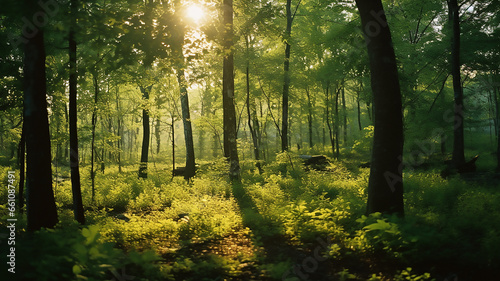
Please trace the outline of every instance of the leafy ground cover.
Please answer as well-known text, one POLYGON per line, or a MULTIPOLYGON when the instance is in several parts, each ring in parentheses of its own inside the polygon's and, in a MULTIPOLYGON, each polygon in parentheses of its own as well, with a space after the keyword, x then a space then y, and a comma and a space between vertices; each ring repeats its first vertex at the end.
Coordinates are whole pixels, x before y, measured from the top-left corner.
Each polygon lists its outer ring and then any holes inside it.
MULTIPOLYGON (((391 280, 455 280, 497 280, 497 266, 500 262, 500 183, 485 173, 475 177, 441 179, 437 171, 405 171, 405 195, 406 215, 404 219, 376 214, 365 216, 366 189, 369 170, 354 163, 332 161, 325 171, 307 171, 297 157, 290 155, 278 155, 277 160, 265 166, 262 175, 248 163, 240 183, 230 184, 225 177, 223 161, 202 165, 197 176, 189 183, 178 177, 172 178, 166 167, 158 165, 151 169, 149 179, 138 179, 135 171, 118 173, 114 167, 96 177, 96 197, 91 202, 91 189, 86 180, 82 182, 88 225, 80 226, 73 221, 71 207, 71 186, 68 180, 58 181, 55 192, 61 223, 53 230, 43 230, 31 234, 24 231, 25 217, 19 216, 16 247, 17 264, 16 273, 20 280, 391 280)), ((2 231, 6 230, 6 204, 1 201, 2 231)), ((1 246, 3 253, 7 246, 3 234, 1 246)), ((7 196, 2 189, 1 200, 7 196)), ((3 254, 2 263, 7 263, 3 254)), ((61 174, 68 172, 60 169, 61 174)))

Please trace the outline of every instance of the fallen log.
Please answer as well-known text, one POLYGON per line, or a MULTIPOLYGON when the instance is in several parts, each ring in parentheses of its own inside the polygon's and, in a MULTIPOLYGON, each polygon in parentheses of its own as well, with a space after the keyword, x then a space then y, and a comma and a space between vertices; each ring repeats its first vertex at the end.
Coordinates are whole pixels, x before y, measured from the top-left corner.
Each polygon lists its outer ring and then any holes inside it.
POLYGON ((457 173, 462 174, 472 173, 476 172, 477 168, 476 163, 480 155, 476 155, 476 156, 462 165, 461 165, 457 167, 453 167, 453 164, 451 160, 444 161, 446 165, 447 163, 447 167, 442 171, 441 172, 441 177, 446 178, 451 175, 453 175, 457 173))
POLYGON ((330 163, 329 162, 326 156, 322 155, 299 155, 299 156, 303 161, 304 165, 311 168, 315 170, 324 171, 326 170, 326 166, 330 163))

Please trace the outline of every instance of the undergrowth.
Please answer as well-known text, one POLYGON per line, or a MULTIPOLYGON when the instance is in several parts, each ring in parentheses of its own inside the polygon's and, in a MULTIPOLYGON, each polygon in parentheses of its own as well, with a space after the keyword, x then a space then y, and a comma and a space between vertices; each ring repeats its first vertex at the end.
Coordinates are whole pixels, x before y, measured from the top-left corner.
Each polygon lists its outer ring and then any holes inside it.
MULTIPOLYGON (((308 171, 296 156, 285 153, 277 156, 277 161, 265 166, 262 176, 255 170, 243 173, 242 181, 236 187, 229 183, 223 172, 226 166, 219 163, 201 169, 191 182, 160 171, 147 179, 138 179, 135 172, 111 172, 97 175, 94 199, 89 181, 82 181, 82 190, 88 225, 80 226, 73 222, 71 211, 72 200, 70 181, 58 182, 55 194, 61 223, 53 230, 43 230, 33 233, 25 233, 26 218, 19 214, 18 229, 18 271, 27 280, 121 280, 123 273, 137 280, 301 280, 305 273, 312 280, 442 280, 450 274, 461 276, 460 280, 487 280, 500 262, 500 191, 495 187, 466 181, 458 177, 445 180, 435 174, 411 171, 404 174, 406 218, 387 217, 378 213, 365 216, 366 189, 368 181, 368 169, 352 167, 339 161, 332 161, 325 171, 308 171)), ((6 229, 6 190, 1 190, 2 231, 6 229)), ((1 167, 2 174, 6 176, 8 167, 1 167)))

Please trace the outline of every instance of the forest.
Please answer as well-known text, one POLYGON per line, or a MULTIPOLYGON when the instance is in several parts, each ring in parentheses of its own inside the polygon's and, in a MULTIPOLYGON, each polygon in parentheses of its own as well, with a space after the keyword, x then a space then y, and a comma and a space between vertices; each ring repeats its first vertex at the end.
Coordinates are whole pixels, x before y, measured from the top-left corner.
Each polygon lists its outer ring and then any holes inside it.
POLYGON ((0 241, 1 280, 266 280, 477 281, 499 280, 500 250, 500 1, 494 0, 161 0, 2 0, 0 15, 0 241))

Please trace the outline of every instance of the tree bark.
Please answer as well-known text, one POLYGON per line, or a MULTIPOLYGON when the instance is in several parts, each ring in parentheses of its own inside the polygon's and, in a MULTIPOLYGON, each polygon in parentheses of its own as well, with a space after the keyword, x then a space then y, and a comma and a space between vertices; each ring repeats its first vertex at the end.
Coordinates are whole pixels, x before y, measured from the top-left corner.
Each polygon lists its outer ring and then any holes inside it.
POLYGON ((334 121, 335 139, 335 144, 336 148, 335 155, 335 159, 338 159, 340 155, 339 148, 339 130, 340 126, 339 117, 339 97, 342 85, 341 87, 337 89, 335 95, 335 117, 334 121))
POLYGON ((309 143, 309 147, 312 148, 313 148, 314 145, 313 140, 313 122, 312 111, 313 107, 312 106, 311 95, 307 86, 306 88, 307 99, 308 105, 308 127, 309 143))
POLYGON ((346 107, 345 90, 345 86, 346 85, 342 84, 342 90, 341 94, 342 104, 343 125, 343 144, 345 148, 347 141, 348 132, 347 134, 347 112, 346 107))
MULTIPOLYGON (((149 152, 150 130, 150 126, 149 105, 150 104, 145 104, 142 112, 143 118, 143 137, 141 151, 141 156, 139 169, 138 176, 141 178, 147 178, 148 174, 148 156, 149 152)), ((153 85, 151 85, 145 88, 141 86, 140 88, 143 95, 143 101, 146 103, 149 101, 149 96, 153 85)))
POLYGON ((156 150, 156 154, 158 154, 160 153, 161 137, 161 122, 160 117, 157 117, 156 121, 155 132, 156 143, 157 145, 156 150))
POLYGON ((356 103, 357 101, 357 115, 358 127, 359 131, 362 131, 361 115, 360 100, 359 91, 357 94, 356 103))
MULTIPOLYGON (((51 148, 47 108, 46 97, 46 80, 44 34, 44 30, 38 29, 33 37, 29 39, 25 46, 24 55, 24 74, 25 78, 24 101, 24 117, 26 136, 27 166, 26 177, 27 199, 27 231, 34 231, 44 228, 52 228, 58 223, 58 218, 52 186, 51 153, 51 148)), ((32 11, 37 5, 36 1, 30 0, 25 0, 28 18, 32 16, 32 11)))
POLYGON ((25 128, 24 121, 23 121, 21 137, 19 144, 18 152, 18 156, 20 172, 19 186, 18 197, 18 201, 20 213, 22 214, 24 210, 24 198, 25 176, 25 150, 26 146, 25 135, 25 128))
POLYGON ((77 44, 75 38, 75 30, 77 22, 77 0, 71 0, 70 4, 71 8, 71 22, 69 34, 69 59, 70 65, 69 74, 69 124, 70 146, 70 159, 71 177, 73 200, 74 218, 81 224, 85 224, 85 220, 81 190, 80 180, 79 163, 78 143, 77 124, 77 78, 78 80, 77 71, 77 44))
POLYGON ((367 213, 379 212, 384 213, 394 213, 404 216, 402 169, 403 137, 403 123, 401 95, 396 60, 389 28, 381 0, 355 0, 361 17, 362 27, 365 37, 370 64, 371 84, 373 95, 374 125, 375 123, 373 146, 368 191, 367 213))
MULTIPOLYGON (((256 161, 256 166, 258 169, 260 174, 262 173, 262 169, 260 161, 260 153, 259 142, 256 130, 258 129, 258 121, 256 115, 255 105, 255 101, 251 104, 250 97, 250 72, 249 74, 250 62, 247 57, 246 66, 246 103, 248 119, 248 124, 252 139, 253 145, 254 157, 256 161), (255 129, 253 125, 257 125, 255 129)), ((249 51, 249 41, 248 36, 245 36, 247 55, 249 51)))
POLYGON ((91 125, 92 129, 91 130, 91 169, 90 173, 91 179, 91 201, 94 202, 95 196, 95 170, 94 166, 95 160, 95 135, 97 120, 97 105, 98 101, 99 93, 98 74, 96 69, 93 73, 94 93, 94 105, 92 114, 91 125))
POLYGON ((452 157, 452 162, 455 168, 465 165, 464 146, 464 134, 463 91, 461 81, 460 66, 461 68, 460 59, 460 29, 459 6, 457 0, 448 0, 449 20, 452 25, 451 60, 451 71, 453 79, 454 103, 454 137, 452 157))
POLYGON ((234 102, 234 66, 233 51, 234 47, 233 42, 233 0, 223 0, 223 7, 224 36, 223 47, 224 52, 223 67, 223 117, 224 139, 224 155, 229 162, 229 175, 232 180, 240 180, 240 170, 237 146, 237 137, 236 114, 234 102))
POLYGON ((122 125, 122 120, 123 116, 121 114, 121 108, 119 100, 120 101, 118 85, 116 88, 116 108, 119 115, 117 118, 117 135, 119 138, 117 142, 117 158, 119 173, 122 173, 122 165, 121 158, 124 139, 124 135, 122 125))
POLYGON ((285 48, 284 71, 284 79, 282 97, 282 121, 281 136, 281 140, 282 152, 287 151, 289 146, 288 141, 288 119, 289 99, 289 95, 290 75, 289 71, 291 50, 290 40, 291 38, 292 17, 291 6, 291 0, 287 0, 286 7, 286 16, 287 22, 284 41, 285 41, 285 48))
MULTIPOLYGON (((335 155, 335 136, 330 119, 330 84, 331 83, 327 82, 325 90, 325 97, 326 95, 325 104, 326 109, 325 110, 326 122, 328 127, 329 133, 329 137, 331 145, 332 151, 332 155, 335 155)), ((323 136, 325 135, 324 133, 323 136)))
POLYGON ((171 140, 172 150, 172 176, 174 176, 175 170, 175 121, 173 113, 171 116, 171 134, 172 142, 171 140))
POLYGON ((186 151, 186 168, 184 174, 184 178, 187 180, 191 178, 195 175, 195 160, 194 145, 192 129, 191 121, 187 88, 187 82, 185 78, 184 69, 177 69, 177 77, 180 88, 181 109, 182 113, 182 117, 184 128, 184 132, 186 151))

